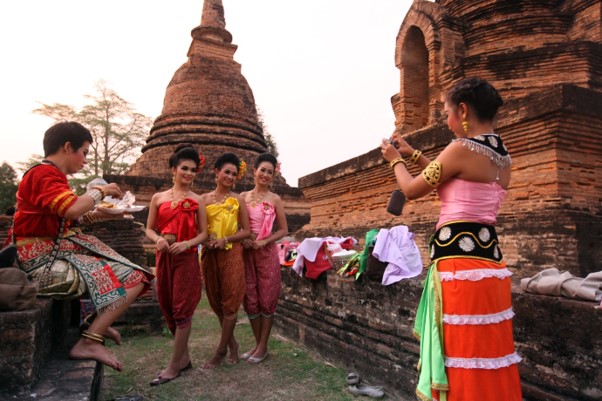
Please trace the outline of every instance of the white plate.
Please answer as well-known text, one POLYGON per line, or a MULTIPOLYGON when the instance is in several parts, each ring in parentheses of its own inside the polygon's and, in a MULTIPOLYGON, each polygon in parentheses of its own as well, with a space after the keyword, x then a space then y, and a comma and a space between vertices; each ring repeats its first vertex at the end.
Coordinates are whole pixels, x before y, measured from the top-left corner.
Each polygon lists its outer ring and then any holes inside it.
POLYGON ((120 207, 110 208, 98 207, 97 210, 110 214, 114 214, 129 213, 138 212, 144 209, 146 207, 139 205, 135 205, 127 208, 118 208, 120 207))

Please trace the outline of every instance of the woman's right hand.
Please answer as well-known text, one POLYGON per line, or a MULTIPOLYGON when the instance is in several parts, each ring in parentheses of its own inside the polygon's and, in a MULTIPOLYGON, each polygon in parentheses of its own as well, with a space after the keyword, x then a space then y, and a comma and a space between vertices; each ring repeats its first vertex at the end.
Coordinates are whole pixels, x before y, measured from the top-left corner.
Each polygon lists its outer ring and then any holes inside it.
POLYGON ((156 249, 162 252, 163 252, 169 249, 169 244, 167 240, 163 237, 159 237, 156 242, 156 249))
POLYGON ((396 144, 396 147, 400 154, 405 157, 406 156, 411 156, 415 150, 404 140, 399 132, 393 132, 393 133, 390 138, 391 142, 396 144))

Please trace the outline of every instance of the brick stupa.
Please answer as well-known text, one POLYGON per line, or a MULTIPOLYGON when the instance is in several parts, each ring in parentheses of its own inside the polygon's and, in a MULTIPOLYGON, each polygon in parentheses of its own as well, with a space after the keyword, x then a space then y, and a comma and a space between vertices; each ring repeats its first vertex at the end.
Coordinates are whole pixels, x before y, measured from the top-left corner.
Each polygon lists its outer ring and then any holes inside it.
MULTIPOLYGON (((205 166, 196 178, 193 190, 200 193, 212 190, 215 186, 214 161, 225 152, 233 152, 248 163, 247 173, 236 187, 236 192, 250 189, 253 184, 252 166, 257 156, 267 150, 266 143, 258 116, 253 93, 247 81, 241 72, 241 65, 233 59, 237 46, 232 43, 232 36, 226 29, 222 0, 204 0, 201 24, 192 30, 192 42, 188 51, 188 59, 175 73, 167 88, 161 115, 155 120, 146 144, 142 149, 142 155, 125 175, 104 177, 109 181, 119 183, 136 194, 138 204, 148 204, 153 193, 171 186, 171 171, 168 167, 168 159, 178 144, 193 143, 206 159, 205 166)), ((299 190, 288 185, 282 176, 276 176, 272 190, 283 198, 291 232, 298 228, 308 220, 308 209, 299 190)))

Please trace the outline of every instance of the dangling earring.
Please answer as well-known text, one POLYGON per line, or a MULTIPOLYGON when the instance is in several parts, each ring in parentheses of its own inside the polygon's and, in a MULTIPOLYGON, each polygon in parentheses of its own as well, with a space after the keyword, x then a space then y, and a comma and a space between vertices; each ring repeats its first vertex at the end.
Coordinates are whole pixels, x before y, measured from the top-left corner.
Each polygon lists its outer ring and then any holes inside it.
POLYGON ((469 124, 465 117, 464 116, 462 123, 462 127, 465 134, 468 135, 469 129, 469 124))
POLYGON ((175 183, 176 180, 175 179, 175 174, 173 175, 172 176, 172 183, 176 184, 175 183))

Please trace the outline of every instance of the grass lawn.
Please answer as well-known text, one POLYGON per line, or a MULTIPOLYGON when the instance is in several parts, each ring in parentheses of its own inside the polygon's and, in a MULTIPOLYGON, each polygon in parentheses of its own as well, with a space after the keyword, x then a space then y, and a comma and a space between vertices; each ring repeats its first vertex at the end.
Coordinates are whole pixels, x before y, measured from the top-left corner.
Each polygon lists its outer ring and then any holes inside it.
MULTIPOLYGON (((211 357, 219 339, 219 322, 208 306, 205 299, 198 306, 194 319, 190 344, 193 369, 183 372, 181 377, 160 386, 152 387, 148 384, 168 362, 173 344, 173 338, 166 329, 162 335, 135 334, 125 335, 122 347, 111 346, 124 365, 124 371, 120 373, 106 368, 101 400, 119 399, 126 396, 140 395, 145 400, 178 401, 312 401, 316 400, 335 401, 370 399, 349 393, 345 379, 347 372, 335 367, 302 349, 296 344, 273 334, 269 346, 269 356, 263 363, 255 365, 242 361, 235 365, 225 362, 219 367, 209 370, 200 369, 200 365, 211 357)), ((235 335, 240 345, 240 354, 252 348, 254 341, 250 326, 244 315, 240 313, 235 335)))

